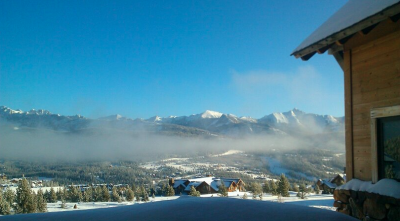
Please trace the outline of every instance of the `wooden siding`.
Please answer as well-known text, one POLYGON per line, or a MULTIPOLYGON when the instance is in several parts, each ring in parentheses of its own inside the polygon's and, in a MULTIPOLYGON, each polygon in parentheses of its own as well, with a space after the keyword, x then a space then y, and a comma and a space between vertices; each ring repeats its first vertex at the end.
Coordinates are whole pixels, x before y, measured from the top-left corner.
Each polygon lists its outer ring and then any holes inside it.
MULTIPOLYGON (((346 163, 348 178, 350 179, 355 178, 363 180, 372 180, 371 155, 376 153, 371 153, 371 118, 370 111, 374 108, 393 106, 400 105, 400 30, 397 28, 393 28, 391 33, 366 41, 360 40, 361 36, 357 36, 345 46, 345 103, 346 125, 346 163), (357 45, 357 41, 363 43, 357 45)), ((381 30, 386 30, 394 24, 384 23, 374 31, 377 33, 381 30)))

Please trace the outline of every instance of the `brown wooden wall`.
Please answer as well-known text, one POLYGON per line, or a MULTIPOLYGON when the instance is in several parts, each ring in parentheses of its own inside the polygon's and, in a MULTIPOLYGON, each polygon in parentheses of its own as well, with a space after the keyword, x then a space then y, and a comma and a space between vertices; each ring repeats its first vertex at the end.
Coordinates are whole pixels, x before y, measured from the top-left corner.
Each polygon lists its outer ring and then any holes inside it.
POLYGON ((355 178, 363 180, 371 180, 371 154, 376 154, 371 152, 371 125, 370 110, 373 108, 400 105, 400 23, 383 22, 369 34, 364 36, 358 34, 344 45, 345 99, 346 131, 346 162, 347 174, 349 179, 355 178))

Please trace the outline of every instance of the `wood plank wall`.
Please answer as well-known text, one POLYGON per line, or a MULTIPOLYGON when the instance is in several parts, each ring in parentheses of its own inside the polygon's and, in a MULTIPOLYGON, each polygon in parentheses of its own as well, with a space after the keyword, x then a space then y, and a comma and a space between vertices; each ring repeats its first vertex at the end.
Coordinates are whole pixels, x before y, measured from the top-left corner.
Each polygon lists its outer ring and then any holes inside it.
MULTIPOLYGON (((400 105, 400 30, 392 29, 391 33, 386 35, 359 45, 356 44, 358 38, 363 38, 360 36, 354 37, 345 50, 345 86, 346 126, 346 165, 349 179, 355 178, 363 180, 371 180, 371 154, 376 154, 371 152, 371 125, 370 110, 374 108, 400 105)), ((382 27, 387 29, 387 24, 383 24, 382 27)), ((374 31, 380 31, 377 27, 374 31)))

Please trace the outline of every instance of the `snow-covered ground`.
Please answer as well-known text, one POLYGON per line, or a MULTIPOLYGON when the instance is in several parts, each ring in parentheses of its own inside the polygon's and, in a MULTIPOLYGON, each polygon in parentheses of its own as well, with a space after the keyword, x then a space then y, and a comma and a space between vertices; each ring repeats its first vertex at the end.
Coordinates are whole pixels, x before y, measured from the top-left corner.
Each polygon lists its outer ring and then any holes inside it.
MULTIPOLYGON (((145 202, 120 202, 122 203, 114 202, 84 202, 70 203, 66 203, 65 208, 61 208, 61 201, 56 202, 58 203, 49 203, 47 204, 48 212, 53 212, 72 211, 81 210, 94 209, 107 208, 123 206, 138 204, 141 204, 145 202), (74 205, 78 205, 76 209, 74 209, 74 205)), ((148 203, 159 202, 157 201, 174 200, 180 197, 178 196, 173 196, 171 197, 160 197, 150 198, 150 201, 146 203, 148 203)))
MULTIPOLYGON (((295 192, 290 192, 290 197, 282 197, 281 203, 285 203, 318 208, 336 211, 335 210, 337 209, 332 206, 334 201, 332 195, 324 194, 310 194, 307 199, 300 199, 297 197, 295 192)), ((115 207, 130 205, 139 204, 144 204, 144 202, 123 202, 119 203, 117 202, 95 202, 83 203, 85 202, 75 203, 66 203, 66 208, 61 208, 61 203, 60 201, 56 203, 48 203, 48 212, 72 211, 79 210, 95 209, 115 207), (73 208, 75 204, 77 205, 77 209, 73 208)), ((248 192, 229 192, 229 198, 234 198, 238 199, 242 198, 245 193, 247 194, 247 200, 252 200, 252 194, 248 192)), ((155 203, 160 201, 171 200, 175 200, 179 198, 179 196, 174 196, 172 197, 160 197, 150 198, 150 202, 146 203, 155 203)), ((278 197, 270 194, 264 194, 262 201, 278 202, 278 197)), ((216 194, 207 194, 205 195, 201 195, 201 197, 220 197, 216 194)))

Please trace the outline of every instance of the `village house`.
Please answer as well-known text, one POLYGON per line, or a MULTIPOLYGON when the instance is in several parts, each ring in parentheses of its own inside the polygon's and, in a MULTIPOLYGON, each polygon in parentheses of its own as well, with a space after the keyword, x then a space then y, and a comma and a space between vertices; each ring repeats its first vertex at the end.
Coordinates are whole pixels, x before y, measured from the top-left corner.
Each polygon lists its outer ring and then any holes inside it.
POLYGON ((185 193, 189 193, 192 186, 198 191, 202 194, 211 194, 218 193, 219 187, 222 181, 229 192, 240 192, 245 191, 245 183, 240 179, 223 178, 207 177, 200 177, 202 178, 186 179, 169 179, 169 183, 174 189, 176 194, 185 193))
POLYGON ((349 0, 346 4, 299 45, 291 55, 306 61, 316 54, 320 54, 328 51, 336 60, 344 72, 346 169, 347 183, 336 189, 334 193, 336 211, 362 219, 387 220, 397 220, 400 215, 400 192, 400 141, 400 0, 349 0))
POLYGON ((335 177, 328 179, 319 179, 316 183, 317 186, 318 184, 319 189, 322 190, 322 193, 329 194, 327 193, 333 194, 336 187, 340 186, 344 184, 346 180, 346 176, 341 174, 337 174, 335 177))

